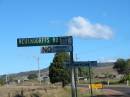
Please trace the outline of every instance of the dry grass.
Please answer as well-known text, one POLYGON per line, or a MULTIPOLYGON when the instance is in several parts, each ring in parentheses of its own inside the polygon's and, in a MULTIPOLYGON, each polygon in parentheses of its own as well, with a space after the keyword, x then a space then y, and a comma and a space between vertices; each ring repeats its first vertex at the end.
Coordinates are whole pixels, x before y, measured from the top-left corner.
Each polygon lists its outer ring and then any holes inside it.
MULTIPOLYGON (((0 97, 71 97, 71 91, 69 87, 64 88, 51 86, 45 86, 47 87, 43 86, 45 87, 41 86, 11 86, 7 87, 3 86, 4 87, 0 87, 0 97), (21 96, 22 95, 24 96, 21 96)), ((105 89, 101 90, 93 90, 93 94, 96 95, 93 97, 112 97, 110 96, 108 95, 124 95, 122 94, 121 94, 117 91, 116 91, 105 89), (106 95, 108 96, 105 96, 106 95)), ((90 97, 90 90, 86 88, 78 88, 78 97, 90 97)), ((130 97, 128 96, 120 96, 123 97, 130 97)), ((111 96, 114 97, 119 97, 117 96, 111 96)))
POLYGON ((17 95, 22 95, 23 93, 23 97, 70 97, 71 94, 69 90, 67 89, 69 88, 65 88, 50 86, 46 87, 40 86, 9 86, 7 87, 0 87, 0 97, 15 97, 17 95))

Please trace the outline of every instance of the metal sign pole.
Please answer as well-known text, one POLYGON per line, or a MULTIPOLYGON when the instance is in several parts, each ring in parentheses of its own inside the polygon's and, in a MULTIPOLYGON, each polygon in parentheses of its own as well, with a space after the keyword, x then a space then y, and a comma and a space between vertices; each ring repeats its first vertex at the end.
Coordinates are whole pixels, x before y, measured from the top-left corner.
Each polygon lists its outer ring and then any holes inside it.
POLYGON ((77 97, 77 76, 76 71, 76 67, 74 67, 74 71, 75 83, 75 87, 76 97, 77 97))
POLYGON ((72 93, 72 97, 75 97, 76 96, 75 91, 75 86, 74 73, 74 69, 72 65, 71 68, 71 85, 72 93))
POLYGON ((90 83, 90 89, 91 97, 93 97, 92 85, 91 78, 91 64, 89 64, 89 71, 90 83))
POLYGON ((38 56, 37 60, 38 64, 38 79, 41 86, 41 75, 40 70, 40 66, 39 62, 40 58, 38 56))
POLYGON ((76 96, 75 91, 75 85, 74 72, 73 59, 73 38, 72 41, 72 51, 70 53, 70 57, 71 65, 70 63, 71 67, 70 65, 71 69, 71 87, 72 93, 72 97, 75 97, 76 96))

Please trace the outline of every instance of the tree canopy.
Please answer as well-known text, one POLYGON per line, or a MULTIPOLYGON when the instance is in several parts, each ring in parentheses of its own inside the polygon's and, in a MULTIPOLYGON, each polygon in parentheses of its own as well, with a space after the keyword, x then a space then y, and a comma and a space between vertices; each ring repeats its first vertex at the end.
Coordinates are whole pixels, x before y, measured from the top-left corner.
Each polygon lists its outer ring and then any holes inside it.
POLYGON ((130 80, 130 59, 124 60, 126 59, 118 59, 115 63, 113 68, 116 69, 119 74, 123 74, 124 76, 121 80, 121 82, 123 82, 127 80, 130 80))
MULTIPOLYGON (((83 77, 89 77, 89 68, 87 67, 79 67, 78 70, 78 76, 83 77)), ((92 71, 92 70, 91 69, 91 71, 92 71)))
POLYGON ((114 63, 114 67, 112 68, 116 69, 119 74, 129 74, 130 72, 130 59, 124 60, 126 59, 116 59, 118 60, 114 63))
POLYGON ((126 69, 127 69, 127 64, 126 60, 122 59, 116 59, 118 60, 114 63, 114 67, 112 68, 116 69, 119 74, 124 74, 126 69))
POLYGON ((70 57, 68 53, 64 52, 59 52, 61 53, 56 53, 54 57, 53 62, 50 64, 49 71, 50 82, 53 83, 62 82, 62 85, 63 87, 70 82, 70 72, 68 67, 67 69, 64 65, 64 62, 66 62, 70 61, 70 57))

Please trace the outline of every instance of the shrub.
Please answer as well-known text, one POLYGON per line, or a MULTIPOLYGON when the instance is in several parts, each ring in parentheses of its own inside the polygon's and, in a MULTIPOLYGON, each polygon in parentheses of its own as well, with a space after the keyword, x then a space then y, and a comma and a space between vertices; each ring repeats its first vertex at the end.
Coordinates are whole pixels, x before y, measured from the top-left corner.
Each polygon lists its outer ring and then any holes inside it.
POLYGON ((4 85, 5 84, 4 80, 1 80, 0 78, 0 85, 4 85))
POLYGON ((33 94, 32 92, 31 97, 41 97, 41 94, 38 92, 34 93, 33 94))
POLYGON ((13 97, 26 97, 21 95, 22 94, 17 94, 13 97))
POLYGON ((126 74, 128 75, 124 75, 119 82, 122 83, 128 80, 130 81, 130 74, 126 74))
POLYGON ((28 74, 28 79, 33 80, 31 79, 36 79, 37 77, 37 75, 35 74, 30 74, 29 76, 28 74))
POLYGON ((26 97, 24 95, 24 91, 22 90, 21 89, 20 94, 18 93, 13 97, 26 97))

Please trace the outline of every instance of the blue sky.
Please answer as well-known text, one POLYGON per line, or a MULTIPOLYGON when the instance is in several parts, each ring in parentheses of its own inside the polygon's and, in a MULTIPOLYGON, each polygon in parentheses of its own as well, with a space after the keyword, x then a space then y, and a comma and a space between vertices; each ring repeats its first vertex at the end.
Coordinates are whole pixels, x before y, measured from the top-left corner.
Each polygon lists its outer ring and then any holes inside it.
POLYGON ((18 48, 16 42, 16 38, 29 37, 37 37, 56 36, 73 35, 74 41, 74 58, 76 54, 79 60, 83 61, 90 60, 107 61, 114 60, 118 58, 125 58, 125 59, 129 58, 130 54, 129 49, 130 51, 130 31, 130 1, 128 0, 0 0, 0 45, 1 43, 0 50, 0 75, 31 70, 36 70, 38 66, 37 67, 36 57, 40 56, 40 68, 44 68, 49 66, 52 61, 54 54, 40 54, 40 47, 30 47, 18 48))

